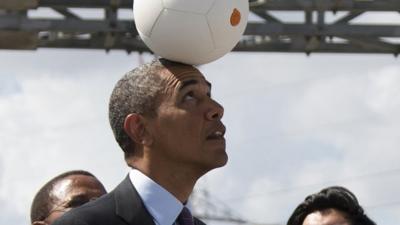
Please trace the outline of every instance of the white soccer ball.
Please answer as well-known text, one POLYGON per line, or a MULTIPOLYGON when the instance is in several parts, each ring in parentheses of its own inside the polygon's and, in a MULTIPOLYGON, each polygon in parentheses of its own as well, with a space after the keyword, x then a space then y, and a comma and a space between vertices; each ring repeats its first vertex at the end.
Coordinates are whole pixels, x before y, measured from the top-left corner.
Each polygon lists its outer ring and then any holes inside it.
POLYGON ((155 54, 168 59, 188 64, 197 65, 208 63, 221 57, 233 49, 240 39, 245 29, 249 12, 249 5, 248 0, 134 0, 134 18, 139 35, 145 43, 155 54))

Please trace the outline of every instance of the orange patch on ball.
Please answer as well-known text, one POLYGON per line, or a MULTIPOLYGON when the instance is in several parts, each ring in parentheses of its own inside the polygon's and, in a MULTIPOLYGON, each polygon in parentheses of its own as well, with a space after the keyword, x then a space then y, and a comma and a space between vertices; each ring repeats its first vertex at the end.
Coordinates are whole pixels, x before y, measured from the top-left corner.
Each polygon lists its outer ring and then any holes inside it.
POLYGON ((232 26, 236 26, 240 23, 241 19, 241 15, 240 11, 235 8, 232 13, 231 15, 230 22, 232 26))

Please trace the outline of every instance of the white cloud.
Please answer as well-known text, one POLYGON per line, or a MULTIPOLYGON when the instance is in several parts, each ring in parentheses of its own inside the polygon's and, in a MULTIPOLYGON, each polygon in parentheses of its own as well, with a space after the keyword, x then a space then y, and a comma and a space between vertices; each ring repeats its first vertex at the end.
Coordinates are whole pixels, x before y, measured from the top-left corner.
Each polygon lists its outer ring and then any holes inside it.
MULTIPOLYGON (((30 69, 26 67, 12 71, 14 75, 4 81, 20 88, 15 91, 10 91, 0 96, 0 112, 1 162, 4 169, 0 181, 0 198, 7 202, 10 215, 18 214, 14 217, 20 219, 13 224, 27 224, 30 204, 36 191, 49 179, 62 172, 72 169, 85 169, 91 171, 101 179, 109 189, 115 186, 125 174, 122 152, 113 139, 107 120, 107 105, 109 94, 116 80, 123 72, 111 73, 105 68, 93 68, 94 74, 87 75, 87 71, 78 69, 87 63, 82 61, 78 68, 58 69, 56 73, 52 69, 25 73, 30 69), (99 157, 108 160, 92 160, 99 157)), ((75 59, 74 63, 79 64, 79 60, 75 59)))
POLYGON ((21 213, 16 211, 15 208, 9 206, 9 204, 10 200, 0 198, 0 203, 2 207, 2 215, 0 218, 0 223, 3 224, 10 224, 10 222, 14 224, 27 224, 27 220, 23 219, 25 216, 25 212, 21 213))
MULTIPOLYGON (((287 56, 282 67, 282 59, 278 54, 277 58, 247 56, 246 65, 235 70, 235 73, 229 73, 230 69, 221 65, 213 65, 223 74, 230 74, 228 79, 222 76, 214 80, 224 91, 217 91, 217 98, 221 98, 226 110, 225 120, 228 125, 228 149, 231 159, 222 176, 212 185, 213 191, 240 212, 246 211, 249 217, 265 222, 284 221, 298 203, 302 201, 306 195, 316 192, 327 186, 334 185, 343 185, 353 190, 366 206, 392 201, 390 197, 400 185, 393 176, 400 174, 389 170, 397 168, 399 139, 397 133, 399 120, 396 116, 399 109, 398 86, 399 62, 391 61, 370 60, 360 57, 352 57, 352 64, 348 57, 333 57, 329 60, 323 60, 318 56, 308 59, 297 56, 287 56), (231 198, 225 193, 235 193, 231 198), (330 66, 328 62, 335 62, 335 66, 330 66), (391 189, 386 186, 396 187, 391 189)), ((382 211, 387 209, 377 207, 371 214, 378 218, 379 224, 393 224, 394 213, 390 219, 383 220, 382 211)))
POLYGON ((374 112, 386 117, 389 116, 391 120, 396 118, 392 118, 391 116, 398 115, 400 108, 400 89, 398 88, 400 85, 400 66, 393 66, 385 68, 378 72, 373 74, 369 74, 369 90, 367 98, 367 102, 368 104, 374 112))

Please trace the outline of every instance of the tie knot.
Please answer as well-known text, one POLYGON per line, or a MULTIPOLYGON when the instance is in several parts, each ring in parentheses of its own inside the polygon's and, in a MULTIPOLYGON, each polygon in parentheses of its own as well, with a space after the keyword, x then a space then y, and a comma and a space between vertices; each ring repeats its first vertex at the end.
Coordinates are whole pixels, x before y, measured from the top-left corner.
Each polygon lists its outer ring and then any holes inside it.
POLYGON ((183 208, 179 216, 178 217, 178 223, 181 225, 194 225, 193 219, 192 215, 190 211, 187 207, 183 207, 183 208))

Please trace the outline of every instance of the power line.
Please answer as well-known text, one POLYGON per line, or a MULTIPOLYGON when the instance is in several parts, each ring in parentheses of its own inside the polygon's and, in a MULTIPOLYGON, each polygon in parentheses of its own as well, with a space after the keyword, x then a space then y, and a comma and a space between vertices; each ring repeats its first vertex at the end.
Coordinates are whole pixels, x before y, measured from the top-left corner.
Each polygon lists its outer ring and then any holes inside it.
POLYGON ((233 210, 225 203, 219 199, 215 196, 211 196, 211 195, 207 189, 197 190, 192 194, 190 201, 193 207, 194 214, 197 218, 209 221, 226 222, 231 224, 252 225, 283 225, 280 223, 259 223, 251 221, 247 219, 243 219, 239 214, 233 210))
POLYGON ((253 198, 268 195, 287 192, 297 191, 301 189, 305 189, 316 186, 328 185, 334 183, 340 183, 358 180, 365 179, 369 179, 373 177, 378 177, 391 175, 396 174, 400 174, 400 168, 396 168, 396 169, 387 170, 371 173, 359 175, 357 175, 345 178, 334 180, 320 182, 312 184, 310 184, 295 186, 287 188, 283 188, 265 192, 254 194, 253 195, 241 196, 232 198, 224 199, 224 201, 236 201, 240 200, 253 198))

